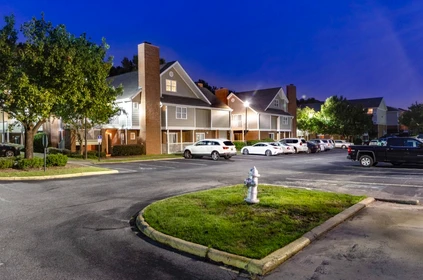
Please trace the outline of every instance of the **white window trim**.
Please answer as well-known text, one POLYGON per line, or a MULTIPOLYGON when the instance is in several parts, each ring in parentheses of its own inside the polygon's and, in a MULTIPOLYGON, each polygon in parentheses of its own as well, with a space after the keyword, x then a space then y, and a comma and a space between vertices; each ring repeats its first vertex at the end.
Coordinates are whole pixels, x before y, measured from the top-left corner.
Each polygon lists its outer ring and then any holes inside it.
POLYGON ((274 102, 274 106, 279 108, 279 99, 275 99, 274 102))
POLYGON ((135 132, 131 132, 130 135, 130 140, 135 140, 136 139, 136 135, 135 132))
POLYGON ((201 133, 196 133, 196 142, 199 141, 206 139, 205 138, 205 133, 203 132, 201 133))
POLYGON ((166 79, 166 91, 169 92, 177 92, 177 84, 176 80, 174 80, 166 79))
POLYGON ((187 107, 176 107, 176 119, 187 119, 187 107), (179 110, 180 112, 177 111, 179 110), (178 116, 179 113, 179 118, 178 116))
POLYGON ((287 125, 289 124, 288 117, 282 117, 282 124, 287 125))

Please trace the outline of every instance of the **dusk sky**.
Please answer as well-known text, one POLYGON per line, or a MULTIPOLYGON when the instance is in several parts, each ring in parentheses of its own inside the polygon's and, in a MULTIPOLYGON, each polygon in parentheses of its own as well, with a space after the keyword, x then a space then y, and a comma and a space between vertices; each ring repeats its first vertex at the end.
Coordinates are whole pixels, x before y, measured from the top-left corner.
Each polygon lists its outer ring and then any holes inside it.
POLYGON ((94 41, 100 43, 102 37, 106 38, 115 66, 119 66, 123 57, 131 58, 137 51, 137 44, 148 41, 160 48, 161 56, 167 61, 178 60, 193 80, 204 79, 211 85, 240 91, 283 86, 292 83, 297 86, 297 96, 313 97, 323 101, 331 95, 341 95, 349 99, 375 97, 384 97, 388 106, 407 108, 414 102, 423 103, 423 1, 394 0, 366 1, 318 1, 248 0, 144 1, 140 0, 122 1, 90 1, 30 0, 8 1, 0 0, 1 26, 4 26, 4 15, 15 14, 18 26, 35 15, 38 19, 43 11, 46 19, 55 25, 64 24, 70 32, 76 35, 85 33, 94 41))

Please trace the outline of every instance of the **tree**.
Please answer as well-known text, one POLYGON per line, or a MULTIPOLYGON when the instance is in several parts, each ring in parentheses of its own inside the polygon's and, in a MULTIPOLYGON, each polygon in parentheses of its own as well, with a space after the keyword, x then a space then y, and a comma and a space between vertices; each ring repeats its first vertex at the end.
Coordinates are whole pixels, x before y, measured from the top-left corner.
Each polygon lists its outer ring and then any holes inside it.
POLYGON ((205 80, 201 79, 200 79, 195 83, 199 84, 198 83, 202 84, 204 88, 206 88, 212 92, 213 93, 215 93, 215 91, 217 88, 216 86, 212 86, 208 84, 205 80))
POLYGON ((360 135, 371 130, 373 126, 372 117, 366 113, 363 107, 349 103, 347 99, 341 96, 333 96, 328 98, 322 106, 321 111, 316 114, 317 119, 316 123, 319 127, 320 133, 329 134, 338 134, 344 136, 344 137, 360 135))
POLYGON ((317 133, 318 131, 317 118, 315 117, 316 113, 313 108, 306 107, 304 108, 298 108, 297 111, 297 125, 298 129, 307 132, 308 134, 317 133))
POLYGON ((111 66, 111 58, 104 62, 105 53, 108 47, 104 40, 100 46, 89 41, 84 34, 77 37, 67 32, 64 25, 53 26, 50 22, 45 21, 44 16, 40 19, 35 18, 23 24, 20 29, 21 34, 24 39, 22 43, 17 42, 18 33, 14 27, 14 15, 5 17, 6 24, 0 31, 0 69, 7 69, 0 76, 0 104, 9 115, 19 121, 25 129, 25 158, 33 158, 33 143, 34 135, 43 124, 52 117, 61 117, 66 120, 76 113, 83 113, 87 118, 92 116, 85 109, 91 106, 101 111, 99 103, 105 100, 112 102, 102 104, 113 107, 112 98, 120 92, 110 87, 106 80, 107 75, 111 66), (97 96, 100 99, 88 100, 97 96), (101 95, 106 95, 105 99, 101 99, 101 95))
MULTIPOLYGON (((133 55, 133 56, 132 60, 128 60, 130 59, 126 57, 125 56, 121 62, 121 66, 116 66, 118 67, 112 66, 110 69, 109 73, 109 77, 119 75, 130 72, 137 71, 138 69, 138 55, 133 55)), ((160 65, 165 64, 166 62, 164 58, 160 58, 160 65)))
POLYGON ((408 111, 404 112, 400 117, 399 120, 400 124, 404 125, 408 127, 410 132, 414 133, 412 134, 417 134, 423 132, 423 103, 418 103, 416 102, 409 107, 408 106, 408 111))

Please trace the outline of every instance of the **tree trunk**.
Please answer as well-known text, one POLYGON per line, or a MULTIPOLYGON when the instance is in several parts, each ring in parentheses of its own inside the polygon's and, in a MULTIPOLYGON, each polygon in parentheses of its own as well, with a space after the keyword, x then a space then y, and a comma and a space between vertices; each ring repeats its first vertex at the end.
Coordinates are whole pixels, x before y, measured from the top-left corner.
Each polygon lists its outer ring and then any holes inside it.
POLYGON ((33 158, 33 149, 34 130, 35 129, 26 127, 25 130, 25 157, 26 159, 30 159, 33 158))

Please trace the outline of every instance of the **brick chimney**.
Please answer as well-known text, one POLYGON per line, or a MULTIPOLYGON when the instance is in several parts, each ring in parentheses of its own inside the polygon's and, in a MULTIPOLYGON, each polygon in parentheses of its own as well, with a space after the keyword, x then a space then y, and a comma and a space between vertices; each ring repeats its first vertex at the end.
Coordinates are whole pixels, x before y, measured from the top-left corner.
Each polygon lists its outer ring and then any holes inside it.
POLYGON ((159 48, 147 42, 138 45, 138 83, 141 88, 140 121, 140 136, 145 142, 145 148, 146 154, 161 154, 161 135, 160 86, 160 65, 159 48))
POLYGON ((288 113, 289 113, 294 117, 292 123, 292 137, 296 137, 297 135, 297 116, 296 118, 297 112, 297 103, 296 90, 296 86, 292 84, 286 86, 286 92, 289 103, 288 104, 288 113))
POLYGON ((229 90, 226 88, 219 88, 221 89, 216 89, 215 92, 215 96, 221 101, 225 104, 228 105, 228 102, 227 97, 229 94, 229 90))

